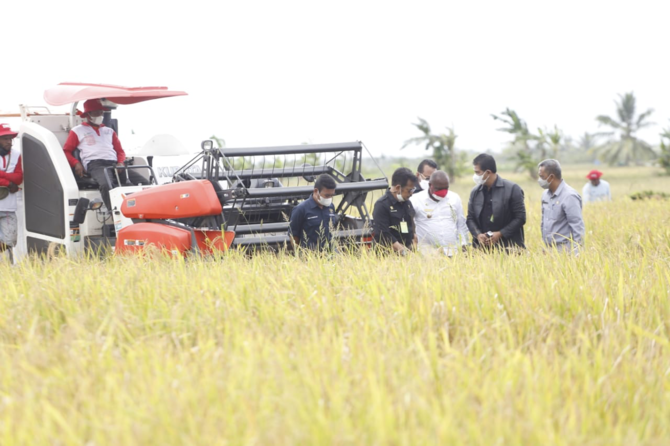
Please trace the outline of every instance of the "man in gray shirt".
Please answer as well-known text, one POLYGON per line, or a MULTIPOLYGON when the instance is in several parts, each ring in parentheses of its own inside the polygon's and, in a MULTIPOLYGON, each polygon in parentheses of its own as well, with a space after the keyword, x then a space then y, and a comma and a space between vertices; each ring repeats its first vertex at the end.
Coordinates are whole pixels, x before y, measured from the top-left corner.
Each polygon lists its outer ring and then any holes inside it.
POLYGON ((555 247, 558 251, 578 254, 583 241, 585 230, 582 214, 582 200, 579 194, 562 179, 562 170, 558 161, 550 159, 542 161, 538 166, 539 185, 546 190, 542 196, 542 235, 544 243, 548 246, 555 247))

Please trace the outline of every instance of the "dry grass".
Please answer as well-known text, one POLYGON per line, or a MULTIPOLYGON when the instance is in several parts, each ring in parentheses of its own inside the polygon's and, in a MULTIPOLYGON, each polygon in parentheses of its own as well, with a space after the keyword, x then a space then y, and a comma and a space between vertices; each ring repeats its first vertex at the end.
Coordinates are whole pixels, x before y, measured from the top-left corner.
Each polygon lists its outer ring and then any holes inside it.
POLYGON ((577 258, 542 253, 539 237, 539 186, 524 183, 529 202, 528 253, 517 257, 475 255, 453 259, 379 258, 369 254, 305 259, 266 255, 248 259, 232 254, 222 261, 188 261, 131 259, 31 261, 15 267, 0 265, 4 289, 0 305, 0 444, 454 444, 658 444, 670 442, 670 377, 670 207, 667 202, 635 202, 619 198, 625 182, 640 181, 648 188, 668 191, 668 178, 653 178, 659 185, 647 187, 641 172, 626 180, 623 170, 619 186, 613 184, 616 202, 585 208, 588 237, 584 254, 577 258))

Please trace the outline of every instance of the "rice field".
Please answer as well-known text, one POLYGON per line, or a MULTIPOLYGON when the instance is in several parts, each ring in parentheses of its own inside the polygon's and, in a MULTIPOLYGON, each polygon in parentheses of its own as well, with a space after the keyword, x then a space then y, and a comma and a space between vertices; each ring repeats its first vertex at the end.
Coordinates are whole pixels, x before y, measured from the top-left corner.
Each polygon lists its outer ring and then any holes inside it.
MULTIPOLYGON (((229 252, 222 261, 130 258, 30 260, 14 267, 0 263, 3 287, 0 302, 0 444, 96 445, 353 444, 668 444, 670 438, 670 201, 631 201, 623 195, 645 189, 670 192, 670 179, 649 168, 606 170, 616 201, 585 207, 586 247, 579 258, 543 252, 540 242, 540 187, 519 175, 501 174, 520 183, 526 192, 528 215, 526 234, 529 250, 521 256, 465 254, 456 258, 378 257, 369 251, 323 258, 261 255, 249 258, 229 252)), ((587 170, 575 168, 566 173, 567 181, 580 192, 587 170)), ((467 202, 471 181, 464 179, 451 187, 467 202)))

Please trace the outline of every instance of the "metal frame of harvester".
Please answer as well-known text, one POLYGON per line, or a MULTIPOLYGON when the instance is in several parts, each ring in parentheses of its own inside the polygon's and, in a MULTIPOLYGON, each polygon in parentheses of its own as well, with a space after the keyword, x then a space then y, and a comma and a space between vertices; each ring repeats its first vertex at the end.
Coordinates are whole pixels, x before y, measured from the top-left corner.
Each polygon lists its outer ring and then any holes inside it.
POLYGON ((365 146, 359 141, 344 143, 248 148, 214 148, 211 140, 202 143, 202 152, 175 173, 172 181, 210 180, 218 189, 217 193, 222 200, 226 228, 236 234, 231 246, 238 248, 252 248, 267 247, 275 249, 291 245, 288 233, 289 220, 292 209, 302 201, 310 198, 314 189, 313 183, 320 174, 330 174, 337 183, 336 193, 339 197, 336 207, 338 219, 332 235, 342 244, 367 244, 371 242, 370 192, 388 188, 388 180, 384 177, 373 179, 365 179, 362 172, 363 153, 365 146))

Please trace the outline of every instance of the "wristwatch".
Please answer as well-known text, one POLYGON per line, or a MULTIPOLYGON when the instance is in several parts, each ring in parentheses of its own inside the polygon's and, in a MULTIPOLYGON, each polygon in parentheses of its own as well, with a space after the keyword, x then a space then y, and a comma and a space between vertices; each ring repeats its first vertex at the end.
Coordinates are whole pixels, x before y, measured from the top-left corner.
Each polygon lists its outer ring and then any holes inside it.
POLYGON ((493 232, 491 231, 489 231, 485 234, 490 238, 492 238, 493 234, 493 232))

